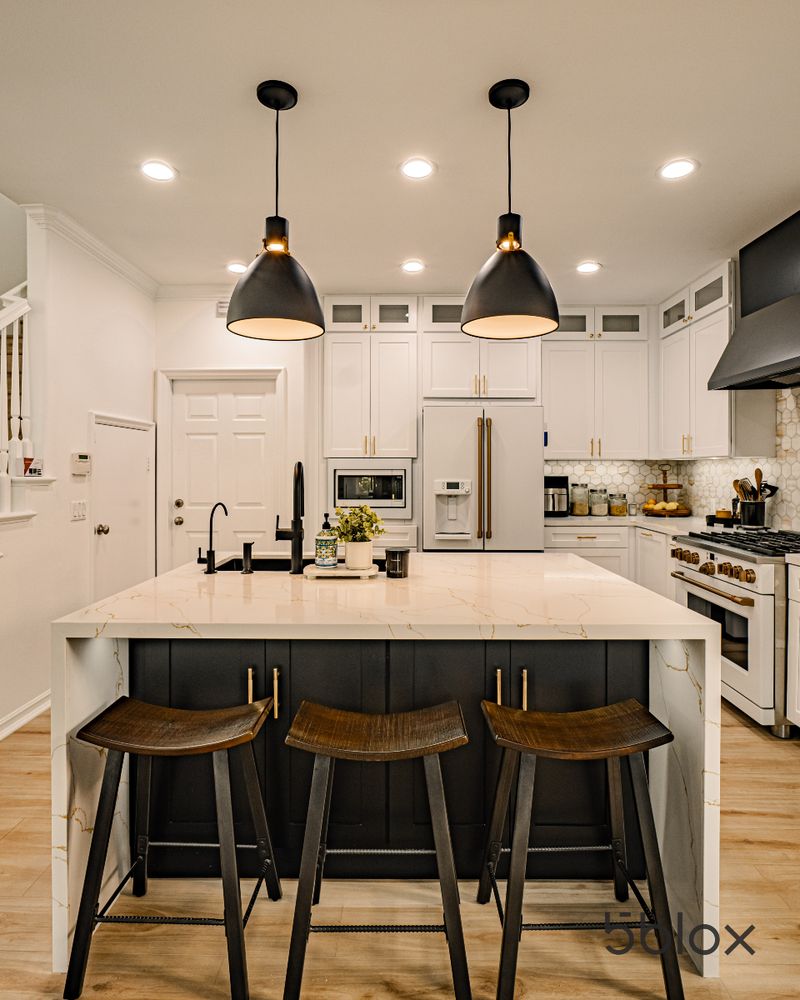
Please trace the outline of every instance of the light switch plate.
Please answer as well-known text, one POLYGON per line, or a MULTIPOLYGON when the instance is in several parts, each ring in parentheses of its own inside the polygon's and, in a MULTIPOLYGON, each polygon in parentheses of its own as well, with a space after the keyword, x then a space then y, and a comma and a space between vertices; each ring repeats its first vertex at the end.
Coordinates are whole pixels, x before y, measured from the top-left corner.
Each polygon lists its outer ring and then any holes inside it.
POLYGON ((71 501, 71 521, 75 522, 87 520, 87 503, 85 500, 71 501))

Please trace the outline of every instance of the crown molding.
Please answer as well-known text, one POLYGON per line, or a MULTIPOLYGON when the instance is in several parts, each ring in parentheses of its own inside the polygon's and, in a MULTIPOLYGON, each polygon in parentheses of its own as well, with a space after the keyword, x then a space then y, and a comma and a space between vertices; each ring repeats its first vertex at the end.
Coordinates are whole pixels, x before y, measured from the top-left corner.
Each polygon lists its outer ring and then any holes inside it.
POLYGON ((43 204, 27 204, 21 206, 30 220, 40 228, 57 234, 78 248, 114 273, 151 298, 155 297, 158 286, 156 281, 92 234, 71 217, 62 211, 43 204))
POLYGON ((155 296, 157 301, 216 301, 222 299, 229 300, 235 286, 235 281, 230 284, 191 284, 159 285, 155 296))

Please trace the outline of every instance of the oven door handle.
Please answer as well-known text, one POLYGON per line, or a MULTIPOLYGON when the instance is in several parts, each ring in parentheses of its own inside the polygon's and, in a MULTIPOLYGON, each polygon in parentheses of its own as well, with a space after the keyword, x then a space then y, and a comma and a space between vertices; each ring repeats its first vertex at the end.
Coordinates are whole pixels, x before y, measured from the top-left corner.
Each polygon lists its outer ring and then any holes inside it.
POLYGON ((685 574, 673 571, 670 576, 689 585, 705 591, 728 600, 737 605, 747 607, 754 607, 755 603, 753 598, 731 595, 719 589, 699 581, 692 580, 686 577, 685 574))

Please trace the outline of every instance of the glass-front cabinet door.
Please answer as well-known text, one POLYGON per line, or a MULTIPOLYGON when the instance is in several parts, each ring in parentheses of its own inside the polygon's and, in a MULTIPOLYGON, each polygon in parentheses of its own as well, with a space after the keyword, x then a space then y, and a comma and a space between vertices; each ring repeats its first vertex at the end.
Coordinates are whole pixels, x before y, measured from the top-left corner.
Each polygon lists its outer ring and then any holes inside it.
POLYGON ((645 341, 647 337, 647 312, 646 307, 638 306, 613 306, 609 307, 596 307, 594 311, 594 327, 595 339, 645 341))
POLYGON ((378 332, 402 332, 415 331, 417 327, 417 296, 372 296, 371 301, 371 330, 378 332))
POLYGON ((595 309, 591 306, 559 306, 559 314, 560 322, 558 330, 542 338, 545 343, 555 340, 586 340, 594 338, 595 309))
POLYGON ((370 329, 370 297, 353 295, 329 295, 324 297, 324 307, 325 327, 327 332, 343 332, 366 331, 370 329))
POLYGON ((691 284, 689 297, 690 309, 688 320, 695 321, 704 317, 729 304, 731 295, 731 276, 732 262, 728 260, 721 263, 691 284))
POLYGON ((425 296, 422 301, 422 330, 429 331, 459 332, 461 328, 461 316, 464 299, 460 296, 425 296))
POLYGON ((660 304, 658 310, 659 335, 662 337, 667 336, 684 327, 688 321, 690 293, 688 286, 660 304))

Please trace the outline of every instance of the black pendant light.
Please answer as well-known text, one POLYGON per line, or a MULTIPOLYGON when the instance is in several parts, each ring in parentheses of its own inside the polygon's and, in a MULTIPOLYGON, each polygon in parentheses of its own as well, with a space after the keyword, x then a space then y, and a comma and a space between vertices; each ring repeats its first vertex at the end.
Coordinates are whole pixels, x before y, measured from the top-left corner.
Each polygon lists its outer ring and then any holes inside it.
POLYGON ((506 111, 508 124, 507 156, 508 168, 508 211, 498 219, 497 249, 478 272, 468 292, 462 312, 461 330, 465 333, 479 338, 502 340, 530 338, 551 333, 559 327, 558 305, 547 276, 537 263, 521 246, 521 215, 512 212, 511 193, 511 110, 522 106, 528 99, 531 89, 525 81, 512 79, 495 83, 488 92, 491 106, 506 111))
POLYGON ((279 113, 294 108, 298 96, 295 87, 282 81, 270 80, 258 84, 257 95, 259 103, 276 112, 275 186, 275 214, 267 218, 263 248, 238 281, 231 297, 227 315, 227 327, 232 333, 251 338, 274 341, 300 341, 316 338, 324 333, 324 318, 317 293, 307 273, 289 251, 287 219, 279 215, 278 206, 279 184, 279 113))

